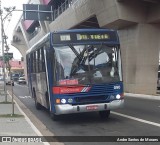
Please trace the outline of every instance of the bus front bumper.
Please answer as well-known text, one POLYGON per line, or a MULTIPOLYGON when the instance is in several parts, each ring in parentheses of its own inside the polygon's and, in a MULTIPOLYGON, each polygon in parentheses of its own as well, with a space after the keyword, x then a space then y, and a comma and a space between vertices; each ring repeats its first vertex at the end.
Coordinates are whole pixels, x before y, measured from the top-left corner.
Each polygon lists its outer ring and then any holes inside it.
POLYGON ((55 105, 56 113, 55 113, 56 115, 65 114, 76 113, 85 112, 100 111, 108 110, 112 110, 120 108, 122 108, 124 104, 124 99, 120 100, 115 100, 111 102, 107 103, 101 103, 93 104, 77 105, 73 106, 69 104, 67 104, 55 105))

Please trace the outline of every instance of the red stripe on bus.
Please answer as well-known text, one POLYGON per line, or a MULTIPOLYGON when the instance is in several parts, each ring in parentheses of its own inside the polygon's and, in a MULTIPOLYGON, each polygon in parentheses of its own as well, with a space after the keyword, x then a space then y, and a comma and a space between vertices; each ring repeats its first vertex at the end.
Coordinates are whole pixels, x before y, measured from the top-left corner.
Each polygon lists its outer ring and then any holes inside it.
MULTIPOLYGON (((53 93, 56 94, 65 94, 69 93, 67 94, 72 93, 78 93, 82 91, 85 87, 83 86, 77 86, 79 87, 76 86, 72 87, 74 86, 70 87, 53 87, 53 93)), ((89 89, 86 90, 89 91, 89 89)), ((85 92, 86 92, 86 91, 85 90, 85 92)))

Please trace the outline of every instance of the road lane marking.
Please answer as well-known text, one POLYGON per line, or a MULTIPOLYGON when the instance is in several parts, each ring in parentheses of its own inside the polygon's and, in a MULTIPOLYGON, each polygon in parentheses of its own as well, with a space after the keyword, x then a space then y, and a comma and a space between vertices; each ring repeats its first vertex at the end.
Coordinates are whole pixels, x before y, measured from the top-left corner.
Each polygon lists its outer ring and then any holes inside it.
POLYGON ((130 119, 144 123, 149 124, 155 126, 160 127, 160 124, 155 122, 153 122, 146 120, 135 117, 127 115, 120 113, 112 111, 111 112, 112 114, 124 117, 130 119))
POLYGON ((30 98, 31 98, 31 96, 17 96, 22 99, 27 98, 25 99, 30 98))

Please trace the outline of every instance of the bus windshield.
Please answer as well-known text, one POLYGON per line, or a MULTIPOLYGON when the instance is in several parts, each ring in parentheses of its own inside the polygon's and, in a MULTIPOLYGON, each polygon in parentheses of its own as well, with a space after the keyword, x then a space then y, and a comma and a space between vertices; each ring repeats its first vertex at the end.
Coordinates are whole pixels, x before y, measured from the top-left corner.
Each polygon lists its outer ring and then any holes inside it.
POLYGON ((122 81, 120 54, 118 46, 117 47, 113 47, 105 45, 106 44, 102 44, 100 45, 78 45, 58 46, 54 47, 55 50, 56 60, 54 64, 56 66, 55 69, 56 74, 55 72, 56 85, 79 85, 96 84, 109 83, 113 82, 122 81))

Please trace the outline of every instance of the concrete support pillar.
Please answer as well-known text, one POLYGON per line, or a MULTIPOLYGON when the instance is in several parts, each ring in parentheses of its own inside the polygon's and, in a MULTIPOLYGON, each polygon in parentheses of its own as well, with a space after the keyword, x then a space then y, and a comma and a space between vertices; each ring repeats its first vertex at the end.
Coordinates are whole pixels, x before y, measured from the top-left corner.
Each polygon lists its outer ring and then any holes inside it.
POLYGON ((125 92, 135 93, 144 94, 156 94, 157 85, 157 81, 159 58, 159 39, 160 29, 157 25, 143 24, 139 24, 119 31, 120 38, 122 51, 123 71, 124 80, 125 92))

